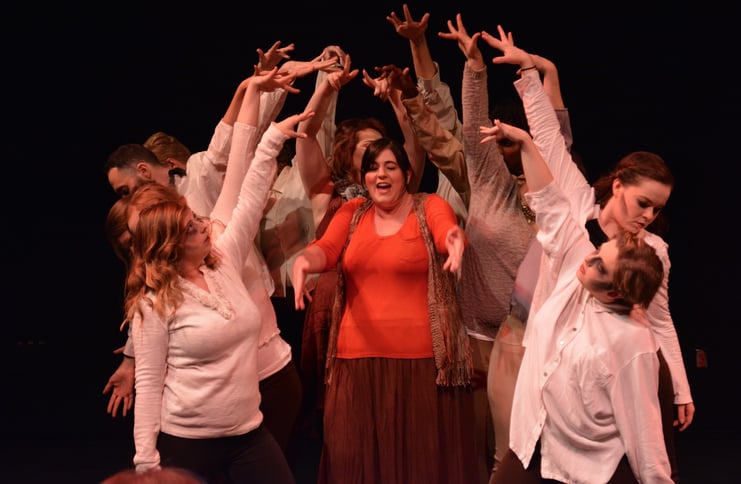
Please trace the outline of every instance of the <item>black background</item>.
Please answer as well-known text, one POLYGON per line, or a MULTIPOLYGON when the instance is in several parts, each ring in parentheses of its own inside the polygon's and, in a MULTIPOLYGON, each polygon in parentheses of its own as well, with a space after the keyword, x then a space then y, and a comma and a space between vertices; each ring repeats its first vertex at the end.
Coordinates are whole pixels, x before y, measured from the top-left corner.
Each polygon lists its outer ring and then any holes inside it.
MULTIPOLYGON (((408 43, 397 35, 384 17, 394 9, 401 15, 401 2, 337 2, 249 4, 214 1, 191 5, 175 3, 142 4, 127 2, 41 6, 37 4, 7 5, 2 36, 4 100, 4 224, 2 246, 6 261, 2 341, 7 385, 4 390, 6 446, 38 441, 83 441, 105 448, 106 442, 131 441, 131 419, 110 419, 101 389, 120 360, 111 351, 125 341, 117 326, 121 317, 122 268, 103 238, 102 223, 115 198, 101 169, 108 154, 120 144, 141 141, 160 129, 179 138, 194 151, 204 150, 238 83, 250 74, 258 46, 265 50, 277 40, 295 44, 294 60, 310 60, 329 44, 339 45, 352 55, 353 67, 369 69, 388 63, 412 67, 408 43)), ((735 404, 737 364, 739 246, 736 235, 739 209, 738 96, 733 10, 703 2, 699 7, 653 6, 648 2, 618 3, 549 2, 546 8, 535 2, 450 2, 440 5, 409 1, 414 17, 431 12, 428 37, 432 53, 458 104, 464 59, 454 42, 436 38, 459 11, 470 34, 483 29, 495 34, 497 22, 513 32, 517 44, 558 64, 564 98, 571 114, 576 150, 582 154, 592 180, 631 150, 649 150, 663 155, 678 180, 667 210, 670 220, 671 306, 697 408, 696 422, 686 434, 721 438, 738 432, 735 404), (705 350, 709 367, 695 368, 695 349, 705 350)), ((352 116, 378 116, 394 128, 391 110, 357 79, 340 92, 337 120, 352 116)), ((514 67, 489 65, 492 93, 513 97, 514 67)), ((302 93, 291 95, 280 117, 302 110, 315 85, 313 75, 296 82, 302 93)), ((486 60, 498 54, 482 41, 480 45, 486 60)))

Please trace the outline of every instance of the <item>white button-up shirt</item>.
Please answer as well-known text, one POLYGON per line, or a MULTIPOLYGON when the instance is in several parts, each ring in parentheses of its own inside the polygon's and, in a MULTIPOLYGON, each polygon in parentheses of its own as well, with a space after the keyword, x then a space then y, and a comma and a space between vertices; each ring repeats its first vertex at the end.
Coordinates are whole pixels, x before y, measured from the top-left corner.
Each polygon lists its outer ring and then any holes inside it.
POLYGON ((585 256, 594 250, 584 227, 572 218, 568 201, 556 183, 552 183, 542 190, 527 195, 528 202, 537 214, 538 236, 556 280, 552 291, 541 307, 529 316, 527 345, 516 385, 511 419, 510 446, 526 468, 529 464, 537 441, 541 442, 541 476, 569 483, 600 483, 609 481, 623 455, 627 454, 631 467, 641 483, 671 483, 670 468, 663 437, 658 396, 658 372, 657 345, 648 327, 632 319, 619 308, 601 304, 578 281, 576 273, 585 256))

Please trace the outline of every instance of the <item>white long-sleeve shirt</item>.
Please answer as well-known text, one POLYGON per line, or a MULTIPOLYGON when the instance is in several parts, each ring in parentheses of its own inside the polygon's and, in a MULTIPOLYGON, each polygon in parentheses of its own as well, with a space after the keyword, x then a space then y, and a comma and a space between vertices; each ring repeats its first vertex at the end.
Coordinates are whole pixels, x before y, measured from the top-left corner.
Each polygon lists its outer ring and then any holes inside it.
POLYGON ((175 178, 175 185, 179 193, 186 197, 192 210, 200 216, 208 216, 218 197, 222 187, 232 139, 233 127, 227 124, 222 120, 218 123, 210 142, 207 150, 194 153, 190 156, 186 164, 186 176, 175 178))
MULTIPOLYGON (((262 322, 258 343, 258 375, 261 380, 284 368, 292 358, 291 346, 281 337, 274 308, 270 300, 270 296, 274 289, 274 283, 258 245, 253 243, 253 249, 249 253, 242 271, 242 279, 258 309, 262 322)), ((236 122, 233 130, 234 134, 229 156, 229 170, 217 202, 210 214, 211 219, 226 224, 230 221, 234 208, 237 204, 242 182, 253 160, 258 137, 263 131, 258 127, 236 122)))
POLYGON ((672 483, 669 463, 664 443, 658 394, 658 368, 657 345, 649 328, 625 315, 625 309, 599 303, 579 282, 576 273, 585 256, 594 250, 584 226, 572 217, 568 200, 554 181, 540 191, 526 194, 527 201, 537 214, 538 238, 555 276, 553 290, 537 312, 531 312, 527 326, 529 337, 515 388, 511 417, 510 446, 526 468, 529 464, 537 441, 541 442, 541 477, 569 483, 600 484, 608 481, 626 453, 635 476, 643 483, 672 483))
MULTIPOLYGON (((234 127, 220 120, 215 129, 206 151, 200 151, 192 154, 186 164, 186 177, 176 177, 175 185, 179 193, 186 197, 190 207, 196 214, 208 217, 220 194, 231 149, 234 127)), ((260 106, 257 132, 259 137, 264 132, 280 111, 285 103, 287 92, 281 88, 271 92, 260 92, 260 106)))
POLYGON ((213 243, 222 257, 221 264, 216 270, 201 267, 211 292, 204 291, 183 278, 179 280, 184 293, 184 301, 170 320, 163 320, 145 303, 140 304, 142 315, 132 318, 132 337, 136 360, 136 389, 134 435, 136 451, 134 462, 138 471, 159 467, 160 462, 156 444, 158 432, 189 438, 211 438, 244 434, 256 428, 262 422, 257 363, 258 339, 262 322, 259 312, 242 279, 242 270, 258 228, 270 183, 275 175, 275 158, 286 137, 277 128, 270 126, 261 140, 250 168, 242 184, 237 205, 222 235, 213 243))
MULTIPOLYGON (((588 219, 598 218, 600 207, 596 204, 594 192, 573 161, 562 136, 559 122, 544 90, 539 75, 535 70, 515 81, 514 85, 522 100, 533 139, 558 184, 567 195, 577 222, 583 225, 588 219)), ((664 270, 664 276, 660 289, 646 310, 651 329, 667 362, 672 378, 675 404, 685 404, 693 401, 675 326, 669 309, 668 296, 668 283, 671 264, 668 253, 668 245, 661 237, 643 229, 638 235, 654 248, 662 262, 664 270)), ((546 269, 541 271, 533 302, 533 311, 548 294, 553 283, 551 270, 546 269)), ((526 328, 525 345, 527 345, 528 334, 526 328)))
MULTIPOLYGON (((254 149, 260 136, 275 118, 285 103, 286 91, 281 89, 271 92, 261 92, 258 127, 251 127, 238 122, 233 126, 226 124, 223 120, 218 123, 211 139, 207 150, 192 154, 186 165, 186 177, 176 177, 175 186, 179 193, 185 197, 190 208, 199 215, 228 220, 243 178, 254 155, 254 149), (224 185, 226 169, 229 163, 244 163, 232 205, 227 204, 228 218, 222 213, 212 213, 224 185), (233 141, 237 144, 236 149, 232 150, 233 141)), ((287 365, 292 357, 290 345, 280 335, 274 309, 270 300, 275 287, 260 248, 254 243, 242 272, 243 280, 259 309, 263 322, 259 343, 258 364, 260 379, 267 378, 287 365)), ((124 354, 133 357, 135 352, 129 337, 125 344, 124 354)))

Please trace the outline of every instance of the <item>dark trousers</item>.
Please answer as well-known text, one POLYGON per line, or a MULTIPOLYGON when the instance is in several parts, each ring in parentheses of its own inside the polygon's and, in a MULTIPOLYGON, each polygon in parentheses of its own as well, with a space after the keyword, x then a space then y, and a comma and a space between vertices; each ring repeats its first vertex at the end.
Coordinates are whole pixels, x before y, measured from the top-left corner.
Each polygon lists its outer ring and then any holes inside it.
POLYGON ((302 384, 295 364, 292 359, 284 368, 260 381, 259 386, 261 397, 260 409, 263 414, 263 425, 269 430, 285 453, 293 436, 301 406, 302 394, 302 384))
POLYGON ((657 352, 659 361, 659 402, 661 410, 663 434, 668 457, 671 468, 671 478, 675 483, 679 481, 677 462, 675 435, 676 431, 673 423, 675 419, 674 396, 673 384, 669 368, 660 350, 657 352))
POLYGON ((157 447, 160 453, 162 467, 176 467, 189 470, 205 480, 209 484, 240 484, 244 483, 259 484, 295 484, 295 480, 283 453, 273 436, 262 426, 244 435, 206 439, 191 439, 177 437, 160 432, 157 447))
POLYGON ((286 297, 272 296, 270 299, 276 314, 277 322, 279 328, 281 332, 281 337, 291 346, 293 359, 298 369, 301 359, 301 348, 303 329, 306 311, 295 309, 294 290, 292 286, 285 287, 286 297))

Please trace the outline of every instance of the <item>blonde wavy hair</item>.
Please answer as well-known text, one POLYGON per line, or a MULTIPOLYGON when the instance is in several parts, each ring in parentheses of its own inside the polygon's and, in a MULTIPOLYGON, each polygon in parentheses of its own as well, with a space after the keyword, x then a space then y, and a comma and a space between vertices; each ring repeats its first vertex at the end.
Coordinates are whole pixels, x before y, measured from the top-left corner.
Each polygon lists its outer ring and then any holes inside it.
MULTIPOLYGON (((126 322, 132 320, 136 313, 141 314, 141 304, 148 304, 158 316, 164 319, 170 319, 183 302, 183 293, 179 283, 179 276, 177 265, 182 253, 182 242, 185 236, 185 220, 192 212, 184 197, 176 192, 173 188, 157 184, 147 184, 133 193, 129 201, 128 220, 134 210, 139 210, 139 221, 132 234, 131 261, 125 284, 125 306, 126 322)), ((219 257, 214 251, 205 256, 204 264, 213 270, 219 266, 219 257)))

